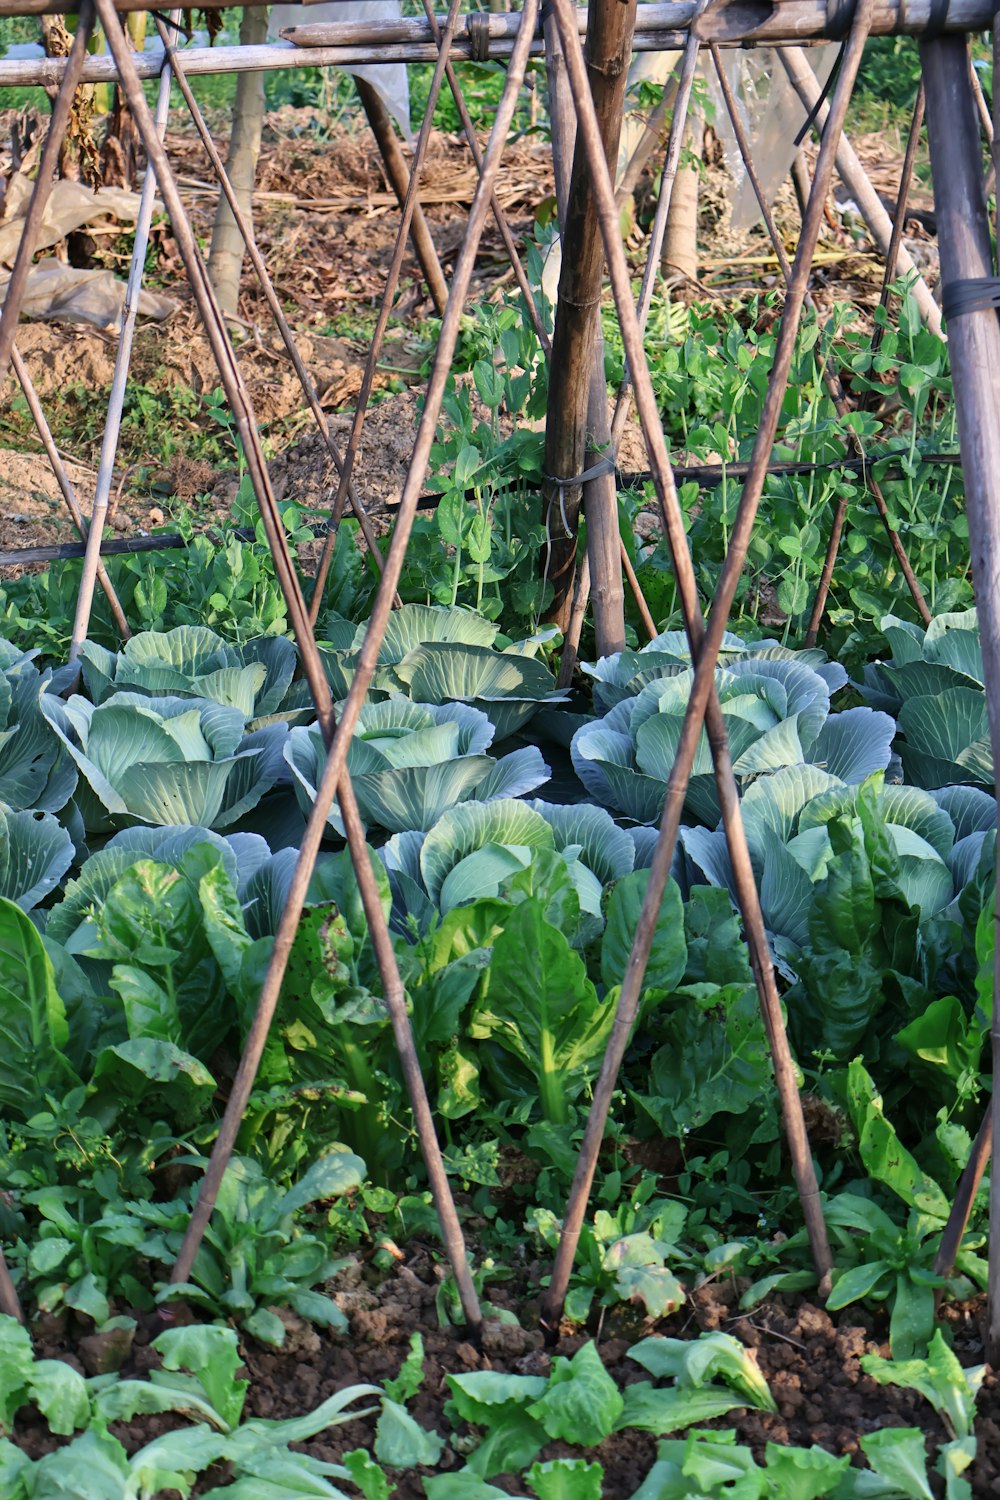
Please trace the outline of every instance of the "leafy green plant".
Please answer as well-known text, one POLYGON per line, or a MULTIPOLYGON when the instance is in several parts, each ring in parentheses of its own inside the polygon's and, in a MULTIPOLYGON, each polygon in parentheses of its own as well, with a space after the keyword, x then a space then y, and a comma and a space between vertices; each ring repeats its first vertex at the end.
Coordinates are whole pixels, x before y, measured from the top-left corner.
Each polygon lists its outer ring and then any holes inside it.
MULTIPOLYGON (((485 754, 496 732, 486 714, 466 704, 422 705, 398 697, 363 707, 348 750, 347 763, 364 822, 395 833, 431 829, 449 808, 463 801, 489 802, 530 793, 548 778, 549 770, 536 746, 525 746, 497 760, 485 754)), ((284 753, 292 771, 301 807, 309 813, 327 754, 320 729, 316 726, 292 728, 284 753)), ((339 812, 332 809, 327 822, 342 836, 344 832, 339 812)))
POLYGON ((986 711, 982 658, 976 610, 970 609, 964 612, 938 615, 925 630, 889 614, 880 621, 880 629, 891 647, 892 659, 865 667, 863 690, 868 698, 897 715, 899 732, 896 744, 908 780, 916 785, 932 789, 955 784, 973 784, 993 790, 995 777, 986 711))
POLYGON ((242 710, 205 700, 115 692, 98 706, 75 694, 66 703, 46 693, 41 708, 59 740, 76 763, 92 796, 87 799, 85 819, 92 830, 108 829, 110 820, 230 827, 254 807, 280 776, 285 727, 275 723, 248 734, 242 710))
MULTIPOLYGON (((853 709, 830 715, 828 683, 813 666, 800 663, 792 656, 776 658, 766 653, 743 653, 716 671, 716 682, 737 776, 743 782, 788 767, 814 765, 845 782, 858 782, 888 764, 894 723, 887 716, 868 709, 853 709)), ((613 682, 614 691, 625 694, 605 717, 575 731, 571 749, 575 771, 592 797, 642 823, 658 820, 675 755, 693 676, 691 669, 681 666, 662 676, 664 652, 651 680, 633 696, 628 690, 646 675, 634 672, 634 658, 624 670, 625 682, 613 682)), ((720 816, 707 737, 703 731, 684 805, 691 815, 713 825, 720 816)))
POLYGON ((81 648, 84 678, 90 698, 96 706, 111 695, 122 692, 207 700, 240 710, 248 721, 276 715, 290 686, 297 659, 294 644, 284 636, 265 636, 234 646, 205 627, 185 625, 166 632, 148 631, 133 635, 116 654, 89 640, 81 648))
MULTIPOLYGON (((272 1307, 288 1307, 307 1320, 342 1333, 347 1321, 332 1297, 313 1289, 326 1281, 341 1265, 318 1237, 295 1229, 294 1214, 318 1200, 337 1197, 362 1185, 365 1163, 348 1151, 333 1150, 320 1157, 287 1192, 276 1187, 254 1161, 234 1157, 226 1171, 213 1218, 191 1272, 192 1282, 165 1286, 157 1301, 186 1300, 220 1317, 234 1317, 259 1341, 279 1347, 285 1341, 285 1325, 272 1307)), ((145 1257, 168 1266, 174 1262, 188 1223, 193 1197, 192 1193, 170 1204, 136 1201, 126 1209, 135 1222, 130 1238, 145 1257)))

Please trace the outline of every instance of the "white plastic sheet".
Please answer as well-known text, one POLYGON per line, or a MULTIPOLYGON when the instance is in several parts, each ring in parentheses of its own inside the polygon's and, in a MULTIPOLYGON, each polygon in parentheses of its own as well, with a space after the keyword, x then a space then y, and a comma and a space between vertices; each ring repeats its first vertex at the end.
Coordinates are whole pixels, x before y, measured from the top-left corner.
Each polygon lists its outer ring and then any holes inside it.
MULTIPOLYGON (((49 257, 34 265, 29 272, 21 316, 60 321, 86 323, 109 332, 120 331, 127 285, 107 269, 78 269, 49 257)), ((176 302, 161 294, 140 290, 138 312, 140 317, 164 320, 177 307, 176 302)), ((9 275, 0 278, 0 305, 5 297, 9 275)))
MULTIPOLYGON (((271 6, 268 32, 269 38, 276 38, 283 29, 298 25, 355 21, 398 20, 402 17, 400 0, 333 0, 333 2, 304 5, 281 4, 271 6)), ((375 64, 353 67, 347 70, 365 80, 375 89, 407 140, 412 140, 410 120, 407 66, 398 64, 375 64)))

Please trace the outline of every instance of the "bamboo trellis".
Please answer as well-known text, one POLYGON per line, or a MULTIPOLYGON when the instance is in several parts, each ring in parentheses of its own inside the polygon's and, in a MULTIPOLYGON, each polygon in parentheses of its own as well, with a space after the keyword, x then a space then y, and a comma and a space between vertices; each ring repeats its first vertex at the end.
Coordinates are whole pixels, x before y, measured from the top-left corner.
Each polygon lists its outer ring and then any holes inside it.
MULTIPOLYGON (((131 346, 130 319, 125 317, 98 489, 88 523, 74 495, 14 342, 26 277, 75 89, 80 81, 118 81, 148 156, 147 195, 161 194, 235 421, 305 673, 328 750, 251 1029, 171 1281, 185 1282, 207 1226, 259 1066, 331 806, 339 804, 443 1237, 471 1336, 479 1334, 481 1311, 418 1060, 401 981, 346 763, 348 745, 373 676, 403 567, 484 225, 493 213, 547 355, 547 339, 494 188, 528 59, 545 54, 554 90, 568 84, 559 118, 557 175, 564 230, 576 220, 598 233, 625 349, 628 373, 608 432, 615 443, 633 399, 643 432, 695 670, 642 911, 586 1128, 542 1316, 547 1334, 555 1337, 618 1074, 634 1022, 699 735, 707 729, 735 885, 772 1056, 790 1154, 821 1290, 830 1284, 831 1254, 715 683, 717 660, 767 476, 825 204, 835 170, 851 169, 843 127, 868 36, 896 32, 920 37, 946 306, 953 307, 950 341, 994 757, 1000 761, 1000 327, 989 297, 954 302, 955 285, 995 280, 982 169, 981 123, 969 73, 967 34, 993 25, 993 11, 981 0, 865 0, 685 0, 615 7, 603 0, 584 13, 569 0, 549 0, 544 25, 532 0, 514 15, 462 16, 458 1, 439 19, 425 0, 425 20, 295 27, 282 42, 262 47, 178 48, 160 17, 163 57, 132 55, 117 16, 143 0, 81 0, 78 30, 69 59, 0 61, 0 87, 40 82, 59 90, 0 323, 0 377, 12 363, 86 550, 72 654, 86 637, 95 584, 107 592, 123 635, 128 629, 101 560, 104 515, 131 346), (249 225, 236 213, 258 281, 340 478, 321 566, 308 603, 286 540, 247 390, 161 139, 171 72, 207 148, 222 191, 233 205, 232 190, 187 82, 198 73, 370 63, 434 61, 431 100, 406 181, 393 179, 402 202, 399 231, 347 452, 338 452, 249 225), (804 98, 815 98, 803 42, 843 38, 842 62, 830 102, 817 116, 820 146, 795 259, 790 265, 761 195, 761 205, 787 287, 770 382, 719 586, 705 619, 642 341, 695 65, 703 48, 715 63, 750 181, 758 185, 751 151, 720 65, 719 48, 757 43, 790 47, 785 65, 804 98), (313 633, 337 526, 348 502, 364 528, 368 517, 352 475, 373 374, 419 197, 434 100, 446 77, 460 107, 479 174, 465 233, 446 293, 440 334, 412 456, 351 689, 336 715, 313 633), (608 156, 621 117, 620 89, 592 92, 586 69, 635 50, 683 49, 684 62, 645 275, 637 306, 622 243, 608 156), (478 150, 452 63, 472 54, 506 61, 506 79, 487 148, 478 150), (104 29, 111 55, 90 58, 85 41, 96 20, 104 29), (157 118, 147 107, 141 79, 162 78, 157 118)), ((941 1265, 953 1259, 992 1142, 1000 1150, 1000 1118, 986 1118, 941 1248, 941 1265)), ((554 347, 567 340, 585 380, 590 380, 595 319, 581 318, 567 335, 576 271, 564 261, 554 347)), ((567 647, 575 654, 589 587, 605 588, 616 559, 606 542, 578 566, 567 647)), ((990 1357, 1000 1354, 1000 1189, 991 1196, 990 1357)), ((895 221, 886 237, 885 303, 900 249, 906 197, 924 96, 914 117, 895 221)), ((565 488, 587 448, 587 402, 582 402, 560 451, 569 469, 554 480, 565 488)), ((868 483, 920 614, 927 609, 875 483, 868 483)), ((810 634, 819 628, 844 516, 836 511, 810 634)), ((66 0, 0 0, 0 16, 66 11, 66 0)), ((140 216, 127 305, 134 308, 146 249, 140 216)), ((0 1307, 21 1317, 17 1295, 0 1252, 0 1307)), ((838 409, 846 412, 846 397, 829 370, 824 375, 838 409)), ((1000 1077, 1000 1017, 995 1017, 994 1070, 1000 1077)), ((574 567, 575 535, 561 566, 574 567)), ((426 242, 421 259, 435 280, 426 242)))

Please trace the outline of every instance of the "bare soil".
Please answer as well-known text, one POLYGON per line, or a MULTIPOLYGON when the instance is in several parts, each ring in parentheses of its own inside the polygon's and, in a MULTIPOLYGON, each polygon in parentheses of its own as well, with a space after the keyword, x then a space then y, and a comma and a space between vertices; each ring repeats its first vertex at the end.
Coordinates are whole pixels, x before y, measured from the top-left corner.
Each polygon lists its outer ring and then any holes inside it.
MULTIPOLYGON (((286 1313, 287 1344, 280 1352, 244 1340, 244 1364, 251 1381, 244 1415, 274 1419, 301 1415, 344 1387, 360 1382, 379 1384, 396 1375, 408 1351, 411 1333, 421 1331, 425 1348, 424 1382, 409 1408, 420 1423, 447 1438, 438 1472, 461 1468, 475 1434, 446 1417, 447 1374, 479 1369, 545 1375, 554 1355, 571 1356, 592 1333, 565 1330, 553 1349, 545 1348, 536 1322, 540 1265, 526 1265, 520 1284, 505 1282, 487 1290, 493 1303, 517 1312, 522 1326, 488 1322, 481 1350, 474 1348, 461 1329, 439 1327, 434 1301, 443 1271, 428 1249, 415 1244, 390 1278, 371 1286, 360 1272, 331 1287, 350 1323, 349 1335, 333 1338, 286 1313)), ((650 1377, 626 1355, 631 1344, 652 1332, 687 1337, 719 1328, 733 1334, 752 1351, 776 1398, 777 1414, 740 1410, 707 1426, 733 1430, 763 1463, 766 1444, 821 1446, 864 1467, 860 1438, 885 1427, 915 1427, 924 1432, 930 1457, 949 1436, 928 1402, 912 1391, 879 1385, 861 1371, 860 1358, 868 1352, 888 1356, 887 1320, 853 1308, 833 1316, 806 1300, 773 1297, 748 1315, 737 1311, 744 1282, 721 1280, 695 1289, 677 1314, 653 1324, 627 1308, 616 1308, 596 1330, 603 1362, 620 1387, 650 1377)), ((655 1461, 656 1441, 650 1434, 629 1431, 613 1435, 590 1453, 605 1469, 604 1494, 615 1499, 633 1494, 655 1461)), ((979 1403, 979 1453, 971 1476, 975 1498, 1000 1495, 1000 1379, 988 1372, 979 1403)), ((945 1308, 944 1315, 957 1355, 966 1366, 982 1361, 983 1298, 945 1308)), ((325 1461, 336 1462, 355 1447, 372 1448, 374 1416, 331 1429, 301 1447, 325 1461)), ((62 1358, 87 1373, 92 1372, 87 1343, 58 1323, 38 1332, 37 1355, 62 1358)), ((60 1445, 31 1407, 19 1412, 13 1436, 19 1447, 36 1457, 60 1445)), ((158 1362, 150 1343, 164 1326, 157 1316, 143 1316, 123 1376, 142 1377, 158 1362)), ((142 1418, 112 1428, 130 1452, 182 1421, 171 1416, 142 1418)), ((393 1500, 423 1500, 422 1470, 397 1472, 393 1500)), ((195 1495, 226 1480, 224 1465, 202 1478, 195 1495)), ((574 1454, 568 1445, 556 1441, 545 1448, 542 1459, 574 1454)), ((490 1480, 513 1495, 522 1492, 513 1477, 490 1480)))

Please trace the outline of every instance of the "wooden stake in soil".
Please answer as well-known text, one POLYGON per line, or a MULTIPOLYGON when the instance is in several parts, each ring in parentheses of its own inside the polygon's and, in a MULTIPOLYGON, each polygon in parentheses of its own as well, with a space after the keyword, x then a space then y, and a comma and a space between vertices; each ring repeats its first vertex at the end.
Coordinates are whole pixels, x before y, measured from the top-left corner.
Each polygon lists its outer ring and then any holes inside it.
POLYGON ((934 1264, 935 1275, 947 1277, 951 1275, 981 1182, 991 1154, 993 1123, 993 1101, 991 1097, 978 1132, 969 1159, 959 1181, 952 1209, 944 1229, 934 1264))
MULTIPOLYGON (((565 631, 571 607, 582 486, 565 484, 583 472, 586 466, 588 413, 599 323, 604 257, 594 205, 589 162, 577 136, 566 220, 562 228, 562 260, 549 381, 546 423, 544 502, 547 546, 543 551, 543 572, 555 589, 548 616, 565 631)), ((605 0, 588 10, 587 67, 606 160, 616 161, 635 14, 635 0, 605 0)), ((601 533, 600 563, 612 572, 609 578, 594 570, 598 559, 591 555, 591 595, 622 603, 616 501, 613 515, 595 514, 587 523, 596 522, 601 533)), ((624 637, 623 619, 607 625, 611 638, 624 637)))
MULTIPOLYGON (((838 172, 852 195, 883 255, 888 254, 892 236, 892 223, 850 142, 842 135, 837 157, 838 172)), ((799 47, 777 48, 777 53, 792 85, 807 111, 817 110, 816 123, 818 128, 824 129, 829 113, 829 104, 821 99, 821 89, 805 52, 799 47)), ((941 314, 928 287, 921 276, 917 275, 910 291, 929 330, 941 336, 941 314)), ((917 273, 917 268, 905 247, 899 246, 898 262, 902 274, 917 273)))
MULTIPOLYGON (((792 268, 754 164, 751 147, 718 49, 713 43, 711 50, 718 79, 744 166, 756 197, 786 285, 790 282, 792 268)), ((851 430, 849 439, 862 463, 864 481, 873 499, 918 612, 926 625, 930 622, 931 615, 899 535, 891 525, 887 506, 880 486, 868 469, 865 450, 859 435, 851 430)), ((847 495, 839 499, 834 510, 828 547, 804 643, 807 648, 815 645, 826 604, 847 511, 847 495)), ((851 409, 841 380, 832 359, 824 360, 818 339, 814 352, 828 393, 840 418, 845 417, 851 409)), ((816 309, 811 294, 806 292, 805 304, 816 309)), ((905 193, 900 188, 900 204, 905 201, 905 193)))
MULTIPOLYGON (((54 440, 29 372, 15 343, 11 351, 12 369, 21 386, 29 411, 44 447, 61 493, 79 535, 86 544, 87 526, 74 489, 54 440)), ((122 606, 103 562, 98 560, 97 579, 106 597, 117 628, 123 640, 130 640, 131 634, 122 606)))
POLYGON ((0 1250, 0 1310, 7 1316, 14 1318, 23 1325, 26 1321, 2 1250, 0 1250))
POLYGON ((827 129, 817 163, 817 176, 794 270, 758 439, 707 631, 699 613, 693 570, 661 425, 633 305, 628 270, 619 237, 616 206, 568 0, 551 0, 566 55, 578 116, 578 137, 588 150, 600 223, 625 350, 633 374, 636 402, 674 564, 693 659, 697 664, 679 746, 668 784, 660 833, 614 1022, 589 1112, 550 1284, 543 1303, 542 1323, 551 1339, 556 1334, 614 1089, 638 1008, 643 979, 674 852, 683 804, 703 721, 707 730, 739 903, 743 914, 764 1023, 767 1028, 794 1172, 821 1289, 828 1287, 831 1258, 793 1063, 790 1054, 739 803, 714 675, 725 627, 745 558, 786 388, 805 286, 833 170, 836 146, 868 32, 872 0, 858 0, 827 129))
MULTIPOLYGON (((991 281, 994 274, 991 239, 983 184, 979 122, 969 82, 968 44, 964 38, 950 37, 922 43, 921 51, 944 302, 948 323, 949 349, 965 484, 971 558, 979 618, 990 735, 995 759, 1000 755, 1000 385, 1000 326, 994 306, 970 283, 991 281)), ((995 1367, 1000 1359, 1000 1186, 994 1172, 990 1200, 988 1361, 995 1367)), ((993 1004, 992 1055, 994 1078, 1000 1078, 1000 1006, 993 1004)), ((993 1111, 993 1159, 1000 1160, 1000 1111, 993 1111)), ((1000 970, 1000 943, 996 944, 994 990, 1000 970)))
MULTIPOLYGON (((243 239, 248 257, 290 359, 303 392, 339 476, 343 475, 344 463, 320 403, 319 398, 257 246, 251 223, 245 219, 222 160, 185 75, 178 53, 167 28, 157 16, 156 23, 172 71, 200 138, 226 197, 236 226, 243 239)), ((349 500, 367 544, 367 553, 378 573, 382 568, 382 555, 365 509, 352 484, 348 488, 349 500)))

